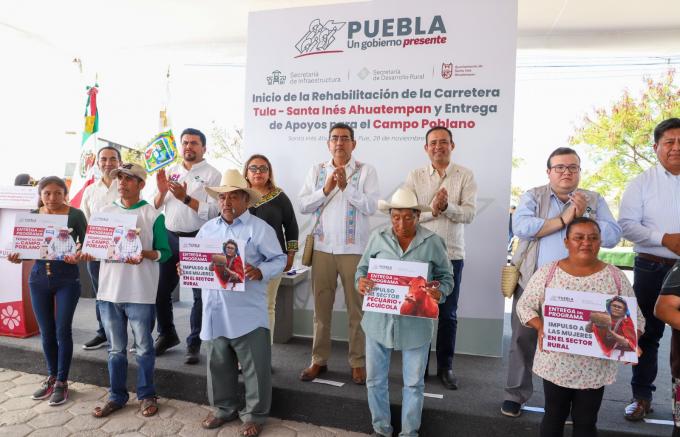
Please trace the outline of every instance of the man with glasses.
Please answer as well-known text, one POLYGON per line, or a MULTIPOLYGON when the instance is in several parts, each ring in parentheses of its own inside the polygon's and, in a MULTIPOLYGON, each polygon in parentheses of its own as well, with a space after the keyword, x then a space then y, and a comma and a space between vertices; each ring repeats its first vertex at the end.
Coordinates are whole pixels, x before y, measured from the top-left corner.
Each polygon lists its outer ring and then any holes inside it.
MULTIPOLYGON (((218 185, 221 179, 220 172, 204 160, 206 149, 206 137, 200 130, 189 128, 181 132, 181 142, 182 162, 156 172, 157 190, 154 199, 154 204, 157 209, 163 208, 165 216, 165 223, 172 255, 170 259, 160 265, 160 275, 156 300, 156 314, 159 334, 154 345, 156 355, 159 356, 180 343, 174 324, 173 315, 172 294, 179 281, 176 265, 179 260, 179 237, 195 237, 200 227, 210 219, 216 217, 219 213, 215 200, 207 195, 205 187, 218 185)), ((201 343, 200 336, 202 310, 201 289, 193 289, 193 304, 190 317, 191 332, 187 339, 187 351, 184 364, 198 364, 201 343)))
POLYGON ((434 127, 426 132, 424 149, 430 161, 429 165, 410 171, 404 186, 415 192, 419 204, 429 205, 433 212, 422 212, 420 219, 421 224, 441 237, 445 242, 453 273, 453 290, 439 306, 439 317, 436 342, 437 374, 446 389, 454 390, 458 389, 458 381, 453 371, 453 362, 457 329, 457 310, 461 280, 465 254, 464 247, 464 225, 472 222, 476 212, 476 203, 477 187, 472 171, 451 161, 451 154, 455 147, 450 130, 444 127, 434 127))
MULTIPOLYGON (((116 170, 121 163, 121 156, 119 150, 111 146, 100 148, 97 155, 97 165, 101 173, 101 178, 96 182, 90 185, 84 190, 81 202, 81 209, 85 215, 88 222, 94 213, 100 212, 102 208, 112 204, 119 197, 117 180, 111 177, 111 171, 116 170)), ((95 309, 98 327, 95 337, 83 345, 83 349, 88 350, 92 350, 100 348, 107 344, 107 338, 101 320, 98 300, 95 304, 95 309)), ((89 261, 87 264, 87 269, 92 282, 92 287, 96 298, 98 291, 99 279, 100 261, 89 261)))
POLYGON ((301 214, 311 214, 312 223, 316 223, 314 230, 314 249, 312 265, 312 282, 314 301, 314 335, 311 365, 303 370, 299 377, 303 381, 311 381, 326 370, 331 350, 331 322, 338 275, 343 285, 349 328, 349 360, 353 382, 364 385, 366 380, 365 359, 365 337, 360 325, 362 318, 362 298, 354 287, 354 275, 369 238, 369 217, 376 212, 379 193, 377 173, 371 165, 355 160, 352 154, 356 146, 353 129, 348 124, 338 123, 331 127, 327 144, 331 156, 331 160, 314 165, 308 174, 299 196, 301 214))
MULTIPOLYGON (((646 320, 645 333, 639 338, 639 345, 642 352, 637 366, 633 367, 631 383, 634 401, 625 408, 625 419, 632 421, 641 421, 650 410, 655 381, 657 374, 658 348, 665 329, 665 323, 654 315, 654 306, 662 288, 664 279, 673 266, 680 258, 680 118, 670 118, 658 124, 654 130, 654 150, 660 163, 643 172, 630 182, 621 199, 619 222, 623 230, 624 237, 635 244, 634 289, 638 304, 646 320)), ((675 362, 671 373, 674 378, 680 377, 678 367, 675 362)), ((675 419, 680 421, 676 412, 675 419)), ((680 433, 676 428, 676 436, 680 433)))
POLYGON ((548 184, 530 189, 521 196, 519 204, 513 216, 513 232, 521 240, 511 262, 515 265, 520 264, 520 279, 514 294, 511 317, 512 334, 508 362, 508 373, 501 413, 509 417, 518 417, 521 413, 521 407, 533 394, 532 375, 532 368, 537 339, 536 331, 521 324, 516 313, 516 304, 533 273, 539 268, 549 263, 566 257, 568 253, 564 245, 566 226, 577 217, 589 217, 597 222, 601 230, 601 246, 610 248, 618 244, 621 236, 621 229, 612 215, 604 198, 595 192, 577 188, 580 181, 580 159, 575 150, 565 147, 560 147, 553 151, 548 158, 547 165, 548 184))

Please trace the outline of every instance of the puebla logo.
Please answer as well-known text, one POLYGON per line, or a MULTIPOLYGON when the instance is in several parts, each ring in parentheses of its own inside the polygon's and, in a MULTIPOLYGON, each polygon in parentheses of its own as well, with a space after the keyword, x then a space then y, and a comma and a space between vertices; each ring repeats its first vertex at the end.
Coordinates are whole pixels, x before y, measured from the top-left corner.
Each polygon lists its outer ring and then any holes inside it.
POLYGON ((329 50, 330 46, 336 41, 335 34, 345 26, 346 22, 337 22, 331 19, 322 24, 320 19, 314 19, 309 25, 308 30, 294 46, 300 54, 295 58, 309 55, 327 53, 335 53, 342 52, 342 50, 329 50))
POLYGON ((344 50, 337 48, 336 40, 340 37, 339 31, 346 28, 346 48, 365 50, 372 48, 385 47, 396 47, 405 48, 410 46, 439 45, 447 43, 446 28, 442 15, 435 15, 431 18, 418 16, 414 17, 387 18, 357 21, 342 22, 329 19, 324 23, 318 18, 311 21, 305 34, 294 44, 298 54, 295 58, 311 55, 343 52, 344 50))

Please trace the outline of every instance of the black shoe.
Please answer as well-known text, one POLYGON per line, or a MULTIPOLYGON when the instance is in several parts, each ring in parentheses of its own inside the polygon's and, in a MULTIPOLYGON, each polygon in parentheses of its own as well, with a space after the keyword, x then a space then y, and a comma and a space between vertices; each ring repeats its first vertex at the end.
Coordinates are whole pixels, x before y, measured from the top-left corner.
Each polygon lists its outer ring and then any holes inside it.
POLYGON ((505 400, 502 405, 501 412, 504 416, 511 417, 515 418, 521 416, 521 405, 520 403, 508 400, 505 400))
POLYGON ((93 350, 98 349, 107 345, 108 344, 107 339, 98 335, 97 334, 94 338, 84 344, 83 344, 82 348, 85 350, 93 350))
POLYGON ((191 349, 187 349, 187 351, 185 355, 185 359, 184 363, 190 365, 196 364, 200 362, 200 357, 199 350, 191 349))
POLYGON ((457 379, 454 374, 452 369, 447 369, 438 371, 438 375, 442 383, 447 389, 452 390, 458 390, 458 383, 457 379))
POLYGON ((154 344, 155 355, 159 356, 165 353, 169 349, 180 344, 180 341, 176 334, 172 336, 159 336, 154 344))

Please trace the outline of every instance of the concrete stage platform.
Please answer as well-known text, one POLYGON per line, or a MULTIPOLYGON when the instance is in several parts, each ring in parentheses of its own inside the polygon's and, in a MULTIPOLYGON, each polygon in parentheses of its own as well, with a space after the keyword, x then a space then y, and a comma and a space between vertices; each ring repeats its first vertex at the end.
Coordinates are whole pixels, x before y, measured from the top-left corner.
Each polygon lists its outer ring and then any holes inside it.
MULTIPOLYGON (((537 435, 542 413, 527 411, 518 419, 504 418, 500 413, 505 375, 506 359, 456 355, 455 369, 460 381, 460 390, 446 391, 434 376, 426 380, 426 393, 444 395, 442 399, 427 397, 424 403, 421 436, 498 436, 537 435)), ((371 427, 365 387, 352 384, 346 358, 347 344, 335 341, 328 372, 322 378, 345 383, 342 387, 298 381, 298 374, 308 363, 311 347, 310 339, 295 338, 288 343, 273 345, 273 397, 272 416, 281 418, 370 433, 371 427)), ((204 350, 199 365, 191 366, 182 364, 185 350, 183 345, 170 350, 156 360, 156 384, 159 395, 207 404, 204 350)), ((626 422, 621 415, 631 396, 629 385, 631 369, 622 365, 616 384, 606 388, 598 423, 601 436, 670 436, 673 428, 667 424, 626 422)), ((107 387, 106 350, 84 351, 80 346, 92 337, 95 331, 94 300, 84 298, 79 302, 74 322, 74 358, 69 379, 107 387)), ((45 373, 45 366, 39 336, 26 339, 0 337, 0 367, 35 373, 45 373)), ((668 365, 670 330, 666 332, 660 354, 660 365, 654 411, 648 418, 663 421, 671 420, 670 397, 670 374, 668 365)), ((401 355, 395 352, 390 373, 390 394, 393 405, 393 421, 398 423, 401 394, 401 355)), ((176 303, 175 319, 181 337, 187 336, 190 303, 183 293, 181 302, 176 303)), ((539 379, 534 378, 535 394, 528 405, 543 407, 542 385, 539 379)), ((134 369, 129 373, 129 388, 134 389, 134 369)), ((429 372, 437 372, 433 353, 429 372)), ((509 328, 506 319, 506 335, 504 342, 507 349, 509 328)), ((566 435, 571 435, 568 426, 566 435)))

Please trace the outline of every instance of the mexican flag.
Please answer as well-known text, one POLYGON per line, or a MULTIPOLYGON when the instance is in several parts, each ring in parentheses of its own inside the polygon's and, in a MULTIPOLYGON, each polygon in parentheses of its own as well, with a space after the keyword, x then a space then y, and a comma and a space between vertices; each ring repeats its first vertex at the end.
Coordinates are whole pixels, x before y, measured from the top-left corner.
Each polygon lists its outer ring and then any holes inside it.
POLYGON ((95 182, 95 176, 94 169, 96 162, 96 145, 94 141, 87 142, 94 133, 98 132, 98 124, 99 118, 97 104, 98 85, 96 84, 92 87, 87 87, 87 100, 85 110, 85 122, 82 137, 80 156, 71 180, 70 193, 70 205, 74 207, 79 208, 85 188, 95 182))

